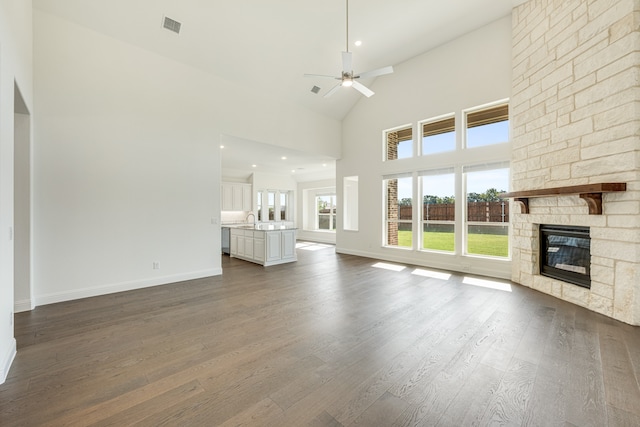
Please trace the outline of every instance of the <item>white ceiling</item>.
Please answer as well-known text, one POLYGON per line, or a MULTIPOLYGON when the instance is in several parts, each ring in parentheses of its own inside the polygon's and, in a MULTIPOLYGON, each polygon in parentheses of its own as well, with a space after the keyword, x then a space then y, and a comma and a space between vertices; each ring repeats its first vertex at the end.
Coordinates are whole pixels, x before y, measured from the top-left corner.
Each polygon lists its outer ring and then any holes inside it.
MULTIPOLYGON (((367 100, 354 90, 342 89, 328 99, 321 96, 335 84, 331 80, 304 78, 304 73, 338 75, 341 70, 341 53, 346 47, 345 0, 69 0, 33 0, 34 8, 43 10, 121 40, 198 68, 266 94, 336 119, 342 119, 357 102, 367 100), (182 23, 180 35, 169 32, 160 26, 165 15, 182 23), (310 91, 315 84, 323 89, 316 95, 310 91)), ((361 72, 389 65, 396 65, 435 47, 511 13, 511 9, 526 0, 349 0, 349 48, 353 53, 354 71, 361 72), (354 40, 362 40, 360 48, 353 45, 354 40)))
POLYGON ((248 140, 226 135, 221 135, 221 159, 224 178, 246 181, 253 172, 265 173, 290 176, 299 182, 306 181, 314 181, 335 178, 335 159, 306 153, 299 151, 248 140))

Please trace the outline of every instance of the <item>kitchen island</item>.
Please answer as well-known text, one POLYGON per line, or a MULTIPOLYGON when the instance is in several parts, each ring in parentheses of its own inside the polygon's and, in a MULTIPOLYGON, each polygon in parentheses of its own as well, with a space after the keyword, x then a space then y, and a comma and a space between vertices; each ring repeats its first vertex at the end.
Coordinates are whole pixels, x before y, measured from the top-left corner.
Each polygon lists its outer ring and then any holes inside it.
POLYGON ((296 229, 283 226, 278 227, 268 224, 263 223, 254 225, 245 225, 230 227, 230 256, 259 264, 265 266, 269 266, 297 261, 296 250, 296 229))

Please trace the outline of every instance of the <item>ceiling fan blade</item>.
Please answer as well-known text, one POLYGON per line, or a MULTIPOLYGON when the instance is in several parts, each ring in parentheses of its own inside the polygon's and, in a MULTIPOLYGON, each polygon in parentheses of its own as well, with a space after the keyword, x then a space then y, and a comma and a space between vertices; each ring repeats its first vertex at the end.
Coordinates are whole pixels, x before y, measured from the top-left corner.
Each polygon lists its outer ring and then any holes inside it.
POLYGON ((308 77, 315 78, 319 77, 320 78, 329 78, 333 79, 340 80, 340 77, 326 75, 312 74, 304 74, 304 77, 308 77))
POLYGON ((350 73, 352 72, 352 53, 350 52, 344 52, 343 50, 342 55, 342 60, 343 72, 350 73))
POLYGON ((335 92, 341 88, 341 84, 339 82, 339 84, 335 86, 324 95, 324 98, 327 98, 334 94, 335 92))
POLYGON ((393 68, 392 66, 388 66, 386 67, 385 67, 370 71, 362 73, 356 76, 353 77, 357 78, 367 78, 379 76, 388 74, 393 73, 393 68))
POLYGON ((371 97, 374 93, 374 92, 365 86, 360 83, 356 81, 353 81, 353 83, 352 87, 359 91, 360 92, 367 97, 371 97))

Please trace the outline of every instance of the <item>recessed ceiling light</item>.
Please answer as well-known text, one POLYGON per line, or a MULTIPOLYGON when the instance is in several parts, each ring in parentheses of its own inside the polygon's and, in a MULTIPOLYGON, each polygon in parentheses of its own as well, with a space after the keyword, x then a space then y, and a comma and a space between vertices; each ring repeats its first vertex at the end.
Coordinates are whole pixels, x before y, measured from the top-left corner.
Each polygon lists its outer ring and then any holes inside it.
POLYGON ((282 156, 281 158, 282 160, 286 160, 288 158, 286 156, 282 156))
POLYGON ((256 164, 252 164, 252 168, 256 168, 258 166, 256 164))
POLYGON ((294 169, 290 171, 293 173, 294 173, 297 171, 294 169))
POLYGON ((223 149, 224 149, 224 145, 220 145, 220 148, 223 149))
POLYGON ((323 167, 326 167, 328 165, 326 164, 322 164, 323 167))
POLYGON ((355 46, 359 46, 358 47, 362 45, 362 41, 360 40, 358 40, 354 42, 355 46))

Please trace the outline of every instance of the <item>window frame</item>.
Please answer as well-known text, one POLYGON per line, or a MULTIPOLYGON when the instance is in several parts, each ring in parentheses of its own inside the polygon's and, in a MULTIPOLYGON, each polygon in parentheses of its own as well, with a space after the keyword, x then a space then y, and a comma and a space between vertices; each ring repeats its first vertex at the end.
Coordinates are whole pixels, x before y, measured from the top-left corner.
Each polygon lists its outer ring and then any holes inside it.
MULTIPOLYGON (((511 252, 512 246, 509 238, 512 232, 511 221, 501 222, 507 226, 507 236, 508 244, 506 256, 495 256, 487 254, 469 252, 469 226, 498 226, 499 222, 480 222, 468 220, 469 213, 468 190, 468 174, 473 173, 486 171, 487 172, 495 170, 507 169, 508 173, 506 187, 506 191, 509 191, 509 187, 511 174, 511 166, 509 161, 501 161, 497 162, 492 162, 488 163, 467 165, 462 168, 462 181, 464 201, 463 208, 463 212, 462 243, 461 254, 468 257, 475 258, 487 258, 501 260, 511 260, 511 252)), ((509 200, 504 198, 504 202, 509 206, 509 200)), ((502 189, 496 189, 499 191, 502 189)))
POLYGON ((383 148, 383 162, 390 162, 415 158, 416 154, 415 130, 411 123, 384 130, 383 131, 382 140, 383 148), (397 143, 396 150, 396 158, 389 159, 389 134, 394 133, 402 132, 403 131, 410 131, 410 139, 403 139, 397 143), (397 158, 397 147, 401 142, 405 142, 407 141, 411 141, 411 155, 407 157, 397 158))
POLYGON ((420 226, 418 244, 418 250, 425 252, 434 252, 448 254, 455 254, 457 249, 456 240, 457 231, 458 209, 458 204, 456 198, 456 189, 459 185, 459 178, 455 168, 450 167, 448 168, 423 170, 418 172, 417 176, 418 180, 419 190, 420 209, 418 213, 420 226), (448 175, 453 175, 453 187, 454 209, 453 207, 454 216, 453 220, 449 221, 445 220, 429 220, 424 218, 424 199, 425 195, 424 186, 424 178, 430 176, 445 176, 448 175), (424 226, 431 224, 453 225, 453 251, 433 249, 424 247, 424 226))
POLYGON ((502 144, 509 143, 511 139, 510 124, 510 105, 508 100, 502 100, 468 109, 462 111, 462 125, 461 127, 464 132, 462 133, 463 149, 470 150, 494 146, 502 144), (507 121, 507 141, 499 141, 492 143, 473 146, 469 146, 469 129, 486 125, 507 121), (474 122, 483 122, 480 124, 475 124, 469 127, 469 116, 478 115, 474 122), (489 113, 493 111, 497 114, 497 118, 491 118, 489 113), (506 108, 506 115, 501 111, 506 108), (484 112, 486 117, 481 117, 484 112), (507 117, 501 119, 500 117, 507 117))
MULTIPOLYGON (((458 121, 455 113, 448 113, 418 122, 419 140, 418 144, 419 150, 419 157, 433 156, 445 153, 451 153, 455 152, 459 149, 458 138, 458 121), (451 120, 453 119, 454 144, 453 149, 439 151, 432 153, 424 153, 424 128, 425 126, 451 120)), ((447 132, 441 132, 440 134, 449 133, 447 132)))
POLYGON ((333 193, 320 193, 316 194, 314 200, 315 212, 314 227, 314 231, 325 232, 330 232, 335 233, 337 228, 337 195, 334 191, 333 193), (319 204, 319 199, 324 197, 329 197, 331 205, 329 213, 320 213, 318 208, 319 204), (320 228, 320 216, 329 216, 329 229, 320 228))

